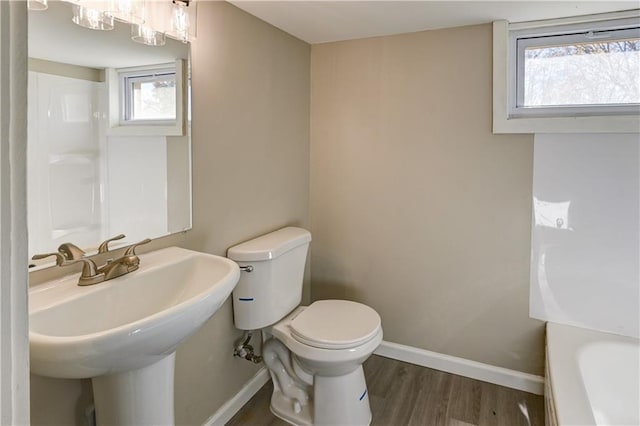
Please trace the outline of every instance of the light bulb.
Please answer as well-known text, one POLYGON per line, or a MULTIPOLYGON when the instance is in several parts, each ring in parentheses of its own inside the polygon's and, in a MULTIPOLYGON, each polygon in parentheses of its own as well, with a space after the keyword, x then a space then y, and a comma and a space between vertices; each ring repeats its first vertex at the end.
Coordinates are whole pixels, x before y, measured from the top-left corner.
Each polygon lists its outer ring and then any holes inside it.
POLYGON ((145 21, 145 0, 108 0, 107 13, 122 21, 138 24, 143 24, 145 21))
POLYGON ((131 37, 133 41, 147 45, 152 46, 164 46, 166 41, 164 33, 157 31, 149 27, 137 24, 133 24, 131 28, 131 37))
POLYGON ((189 15, 187 11, 187 5, 181 1, 178 0, 174 1, 172 6, 171 27, 171 32, 178 36, 183 42, 187 42, 189 37, 189 15))
POLYGON ((113 17, 101 11, 95 9, 84 7, 74 4, 73 7, 73 14, 72 21, 76 24, 90 29, 99 30, 112 30, 114 27, 114 22, 113 17))

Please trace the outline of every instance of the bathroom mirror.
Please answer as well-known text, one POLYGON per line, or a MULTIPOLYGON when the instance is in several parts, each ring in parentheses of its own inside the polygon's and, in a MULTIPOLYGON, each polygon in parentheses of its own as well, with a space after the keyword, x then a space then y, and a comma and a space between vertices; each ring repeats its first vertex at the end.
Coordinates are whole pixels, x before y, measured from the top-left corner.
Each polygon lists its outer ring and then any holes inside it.
POLYGON ((131 25, 116 21, 114 30, 100 31, 80 27, 72 22, 72 4, 60 1, 50 1, 47 11, 29 11, 28 162, 27 166, 29 255, 54 252, 62 242, 72 242, 92 254, 103 240, 122 233, 127 238, 114 242, 113 247, 191 229, 191 178, 189 45, 167 37, 165 46, 149 46, 131 41, 131 25))

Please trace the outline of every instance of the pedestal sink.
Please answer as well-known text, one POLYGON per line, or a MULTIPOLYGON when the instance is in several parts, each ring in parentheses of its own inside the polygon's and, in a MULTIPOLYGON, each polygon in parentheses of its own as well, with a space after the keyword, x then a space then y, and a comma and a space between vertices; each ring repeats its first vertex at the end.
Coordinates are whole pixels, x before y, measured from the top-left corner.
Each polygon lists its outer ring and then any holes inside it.
POLYGON ((57 378, 91 378, 98 425, 165 425, 174 423, 174 404, 173 395, 175 350, 183 340, 192 334, 209 319, 230 295, 239 278, 239 268, 234 262, 225 258, 174 247, 140 255, 140 269, 127 275, 88 287, 77 286, 78 274, 38 285, 29 291, 30 351, 32 372, 39 375, 57 378))

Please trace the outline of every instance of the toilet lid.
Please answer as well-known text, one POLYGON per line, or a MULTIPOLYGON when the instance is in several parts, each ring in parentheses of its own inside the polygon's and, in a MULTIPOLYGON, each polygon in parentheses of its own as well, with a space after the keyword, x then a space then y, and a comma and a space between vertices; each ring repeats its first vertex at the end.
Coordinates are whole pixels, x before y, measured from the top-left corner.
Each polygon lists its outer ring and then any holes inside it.
POLYGON ((324 300, 314 302, 291 321, 290 325, 293 337, 301 343, 318 348, 329 349, 343 349, 355 347, 366 342, 375 336, 381 325, 381 319, 377 312, 368 306, 359 303, 343 300, 324 300))

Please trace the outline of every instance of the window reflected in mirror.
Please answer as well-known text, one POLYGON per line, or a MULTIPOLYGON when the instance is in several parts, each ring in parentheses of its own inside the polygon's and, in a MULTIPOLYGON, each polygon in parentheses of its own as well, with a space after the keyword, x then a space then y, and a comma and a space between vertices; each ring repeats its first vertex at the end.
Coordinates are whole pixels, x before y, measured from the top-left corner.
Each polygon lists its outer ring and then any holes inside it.
POLYGON ((191 169, 189 107, 189 45, 170 38, 163 47, 152 47, 131 42, 129 24, 117 21, 113 31, 92 31, 73 24, 71 20, 73 15, 70 3, 53 1, 45 11, 29 12, 28 158, 28 205, 29 255, 55 251, 63 242, 72 242, 91 254, 103 240, 120 233, 127 235, 119 245, 127 245, 147 237, 154 238, 191 229, 191 169))

